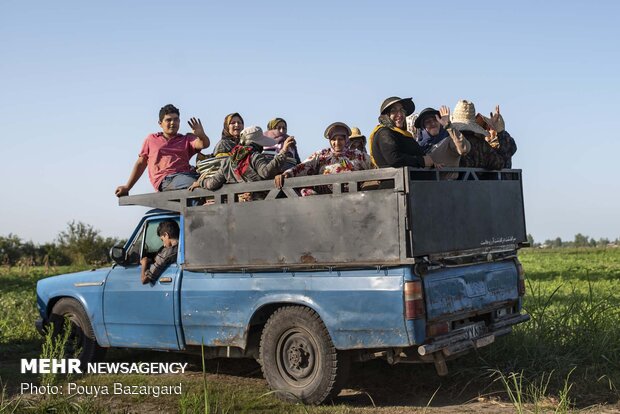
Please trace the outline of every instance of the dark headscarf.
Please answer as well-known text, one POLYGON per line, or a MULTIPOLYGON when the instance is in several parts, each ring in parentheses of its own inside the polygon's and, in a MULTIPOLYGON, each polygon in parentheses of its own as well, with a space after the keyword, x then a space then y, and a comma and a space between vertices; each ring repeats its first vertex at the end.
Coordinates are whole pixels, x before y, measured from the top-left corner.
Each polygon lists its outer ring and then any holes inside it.
POLYGON ((224 138, 232 139, 236 141, 238 140, 238 138, 229 133, 228 128, 231 122, 233 117, 238 116, 244 123, 243 119, 240 114, 235 112, 235 113, 228 114, 225 118, 224 121, 223 129, 221 137, 224 138))
POLYGON ((425 154, 429 152, 433 146, 439 143, 445 138, 449 136, 448 132, 441 126, 439 132, 437 136, 432 136, 423 128, 418 129, 417 139, 418 143, 422 149, 425 154))

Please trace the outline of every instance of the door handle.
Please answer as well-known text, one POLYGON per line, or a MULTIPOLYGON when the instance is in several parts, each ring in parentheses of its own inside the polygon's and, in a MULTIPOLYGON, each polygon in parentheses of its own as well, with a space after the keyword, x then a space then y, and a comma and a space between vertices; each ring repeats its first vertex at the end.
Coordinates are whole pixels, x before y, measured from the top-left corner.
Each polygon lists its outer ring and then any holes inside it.
POLYGON ((172 278, 170 277, 160 277, 159 282, 162 283, 170 283, 172 282, 172 278))

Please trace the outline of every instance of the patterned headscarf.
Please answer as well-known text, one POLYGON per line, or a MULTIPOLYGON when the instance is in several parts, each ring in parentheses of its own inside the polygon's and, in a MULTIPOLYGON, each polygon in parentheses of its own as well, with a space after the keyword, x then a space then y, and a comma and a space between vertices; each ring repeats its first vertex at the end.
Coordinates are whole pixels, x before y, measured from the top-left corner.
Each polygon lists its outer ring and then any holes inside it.
POLYGON ((222 134, 222 138, 227 138, 232 139, 236 141, 238 140, 238 137, 234 137, 233 135, 229 133, 228 129, 233 117, 237 116, 238 117, 240 118, 243 123, 243 119, 240 114, 235 112, 227 115, 224 120, 224 122, 222 134))

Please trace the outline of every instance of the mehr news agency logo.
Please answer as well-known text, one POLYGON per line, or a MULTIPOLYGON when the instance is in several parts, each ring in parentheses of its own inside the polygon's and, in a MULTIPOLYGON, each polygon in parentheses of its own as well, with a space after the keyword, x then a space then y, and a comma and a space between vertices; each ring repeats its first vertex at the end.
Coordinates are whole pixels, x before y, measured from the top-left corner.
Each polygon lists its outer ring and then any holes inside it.
MULTIPOLYGON (((152 362, 99 362, 86 364, 86 369, 82 369, 80 359, 21 359, 21 373, 42 374, 174 374, 183 374, 188 364, 175 362, 170 363, 152 362)), ((154 397, 173 394, 180 395, 182 391, 182 384, 170 385, 124 385, 119 382, 114 382, 111 386, 105 385, 81 385, 69 381, 66 385, 38 385, 31 383, 21 383, 20 393, 57 395, 70 394, 80 394, 96 396, 101 395, 150 395, 154 397)))

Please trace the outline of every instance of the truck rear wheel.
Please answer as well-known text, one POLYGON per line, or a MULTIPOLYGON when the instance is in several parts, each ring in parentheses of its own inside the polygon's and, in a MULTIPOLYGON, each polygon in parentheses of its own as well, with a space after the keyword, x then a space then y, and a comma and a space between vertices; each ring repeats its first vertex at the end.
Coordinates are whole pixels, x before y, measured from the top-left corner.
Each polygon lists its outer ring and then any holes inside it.
POLYGON ((318 315, 311 309, 299 306, 290 306, 278 309, 268 320, 262 332, 259 354, 263 374, 269 385, 281 399, 292 402, 302 401, 307 404, 319 404, 334 397, 338 394, 348 375, 350 360, 346 354, 336 350, 325 326, 318 315))
POLYGON ((64 358, 75 358, 79 359, 83 371, 86 363, 98 361, 104 358, 106 349, 99 346, 97 343, 93 328, 87 315, 82 306, 77 300, 70 298, 62 298, 53 306, 50 319, 53 329, 54 340, 60 340, 64 335, 64 331, 67 326, 65 320, 69 322, 70 331, 67 336, 67 340, 64 345, 64 358))

